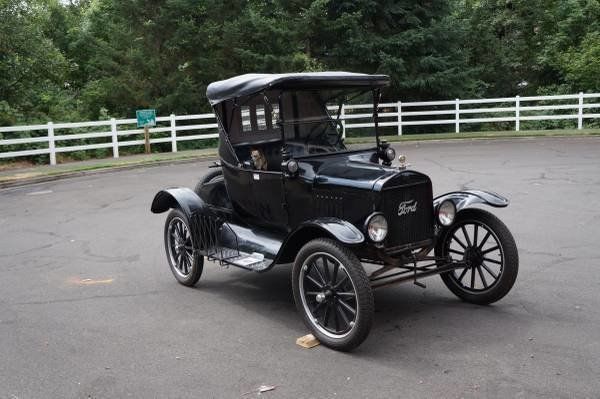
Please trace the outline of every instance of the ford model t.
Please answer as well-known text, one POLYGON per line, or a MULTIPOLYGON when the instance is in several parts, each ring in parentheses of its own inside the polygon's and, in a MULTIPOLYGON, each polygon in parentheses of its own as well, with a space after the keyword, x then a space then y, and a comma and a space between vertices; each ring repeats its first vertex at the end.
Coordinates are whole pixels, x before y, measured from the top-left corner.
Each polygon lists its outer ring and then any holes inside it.
POLYGON ((263 273, 280 264, 293 264, 291 276, 295 303, 307 326, 324 345, 340 350, 351 350, 367 337, 373 320, 374 308, 373 289, 389 284, 410 281, 422 286, 421 278, 439 274, 446 286, 461 299, 478 304, 489 304, 505 296, 514 284, 518 269, 518 252, 511 233, 496 216, 472 205, 508 206, 508 200, 491 192, 472 190, 452 192, 433 198, 430 177, 406 167, 403 155, 396 162, 394 149, 379 138, 378 117, 380 90, 389 84, 388 76, 336 72, 244 75, 208 85, 207 96, 218 119, 220 160, 195 188, 168 188, 156 194, 151 209, 155 214, 169 210, 164 232, 167 260, 176 279, 184 285, 195 285, 202 274, 204 259, 263 273), (373 147, 365 149, 350 149, 345 146, 340 127, 341 105, 357 96, 373 96, 373 147))

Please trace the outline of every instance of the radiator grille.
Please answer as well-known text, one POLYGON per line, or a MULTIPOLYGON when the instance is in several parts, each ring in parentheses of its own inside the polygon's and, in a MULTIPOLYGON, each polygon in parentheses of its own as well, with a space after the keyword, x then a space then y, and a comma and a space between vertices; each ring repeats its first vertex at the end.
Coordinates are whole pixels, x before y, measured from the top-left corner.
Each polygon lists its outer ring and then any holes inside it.
POLYGON ((393 247, 425 240, 433 237, 433 229, 434 223, 432 189, 430 181, 424 181, 406 186, 395 187, 383 190, 383 201, 384 213, 388 221, 389 226, 389 230, 386 242, 386 247, 393 247))

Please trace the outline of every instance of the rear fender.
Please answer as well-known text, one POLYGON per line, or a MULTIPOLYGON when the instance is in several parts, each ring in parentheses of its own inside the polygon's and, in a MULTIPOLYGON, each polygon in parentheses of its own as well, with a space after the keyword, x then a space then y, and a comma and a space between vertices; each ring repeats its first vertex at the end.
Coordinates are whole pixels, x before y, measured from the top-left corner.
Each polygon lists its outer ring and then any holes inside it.
POLYGON ((162 213, 173 208, 180 208, 189 218, 196 210, 207 210, 207 205, 192 189, 181 187, 176 188, 169 188, 158 192, 155 196, 152 202, 151 209, 152 213, 162 213))
POLYGON ((276 263, 288 263, 293 262, 299 250, 309 241, 315 238, 330 238, 340 242, 345 245, 352 246, 362 244, 365 240, 363 233, 351 223, 340 219, 327 217, 305 221, 287 236, 279 252, 276 263))
POLYGON ((435 209, 445 200, 451 200, 456 207, 457 212, 462 209, 471 207, 475 204, 483 204, 499 208, 508 206, 510 200, 500 195, 492 192, 480 190, 466 190, 464 191, 450 192, 435 198, 433 202, 434 208, 435 209))

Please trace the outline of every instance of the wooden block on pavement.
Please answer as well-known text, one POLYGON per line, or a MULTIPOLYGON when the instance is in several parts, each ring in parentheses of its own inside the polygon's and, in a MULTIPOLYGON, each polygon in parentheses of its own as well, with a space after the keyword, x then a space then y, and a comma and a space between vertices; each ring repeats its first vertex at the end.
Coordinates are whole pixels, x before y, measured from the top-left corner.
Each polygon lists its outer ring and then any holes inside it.
POLYGON ((320 342, 311 334, 310 334, 300 337, 296 340, 296 344, 304 348, 311 348, 316 346, 320 344, 320 342))

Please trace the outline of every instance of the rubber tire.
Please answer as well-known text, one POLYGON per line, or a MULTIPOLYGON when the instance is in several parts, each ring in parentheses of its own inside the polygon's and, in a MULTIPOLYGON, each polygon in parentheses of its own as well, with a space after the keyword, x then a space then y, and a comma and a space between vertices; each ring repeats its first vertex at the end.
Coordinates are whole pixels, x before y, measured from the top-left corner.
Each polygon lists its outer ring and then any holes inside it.
POLYGON ((217 177, 223 175, 223 172, 221 168, 214 168, 216 169, 210 171, 199 180, 195 187, 194 192, 198 195, 200 195, 200 190, 204 184, 205 184, 211 181, 217 177))
POLYGON ((350 351, 358 346, 365 340, 369 333, 373 322, 374 308, 374 299, 369 279, 361 263, 355 254, 335 240, 324 238, 320 238, 310 241, 301 248, 296 257, 292 271, 292 285, 294 298, 297 310, 301 313, 305 324, 322 344, 333 349, 341 351, 350 351), (299 280, 300 271, 305 260, 314 252, 326 252, 331 254, 343 264, 351 278, 357 292, 357 304, 359 317, 353 331, 347 336, 339 339, 328 337, 314 328, 308 314, 305 312, 300 295, 299 280))
POLYGON ((196 253, 194 256, 194 260, 192 266, 192 271, 185 277, 178 274, 175 269, 175 266, 171 263, 168 246, 168 230, 170 221, 176 217, 178 217, 183 220, 187 228, 191 232, 189 221, 186 214, 177 208, 172 210, 168 215, 165 224, 164 233, 165 249, 168 263, 174 276, 178 282, 186 286, 192 287, 197 283, 201 276, 203 269, 204 257, 196 253))
MULTIPOLYGON (((488 290, 480 293, 474 293, 463 290, 449 275, 453 272, 444 273, 440 275, 444 283, 452 293, 464 301, 475 304, 484 305, 493 303, 503 298, 512 288, 516 280, 518 274, 519 260, 517 247, 514 239, 508 228, 501 220, 491 213, 477 208, 471 208, 460 211, 457 215, 456 219, 451 227, 459 223, 463 223, 475 221, 483 223, 495 233, 503 250, 504 263, 502 272, 496 284, 488 290)), ((438 242, 435 250, 436 256, 445 256, 442 253, 445 241, 448 238, 449 228, 442 232, 441 238, 438 242)))

